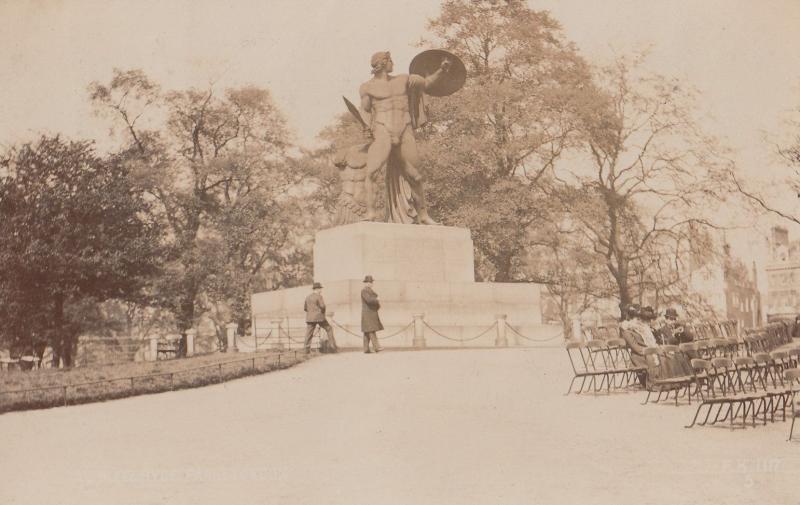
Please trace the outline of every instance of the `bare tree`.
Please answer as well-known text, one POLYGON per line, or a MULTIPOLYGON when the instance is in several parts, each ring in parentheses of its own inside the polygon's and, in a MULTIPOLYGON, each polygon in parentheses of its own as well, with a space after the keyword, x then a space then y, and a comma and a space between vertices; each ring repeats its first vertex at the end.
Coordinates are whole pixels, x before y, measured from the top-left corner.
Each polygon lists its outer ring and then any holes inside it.
POLYGON ((551 192, 578 222, 596 254, 600 256, 616 284, 620 307, 630 304, 645 291, 656 291, 679 281, 689 268, 685 263, 696 250, 708 229, 723 226, 712 218, 732 191, 727 162, 721 155, 715 140, 703 133, 694 117, 695 94, 678 81, 641 72, 639 62, 621 59, 613 65, 598 71, 597 81, 606 93, 605 103, 592 115, 586 115, 586 160, 558 171, 555 179, 558 190, 551 192))

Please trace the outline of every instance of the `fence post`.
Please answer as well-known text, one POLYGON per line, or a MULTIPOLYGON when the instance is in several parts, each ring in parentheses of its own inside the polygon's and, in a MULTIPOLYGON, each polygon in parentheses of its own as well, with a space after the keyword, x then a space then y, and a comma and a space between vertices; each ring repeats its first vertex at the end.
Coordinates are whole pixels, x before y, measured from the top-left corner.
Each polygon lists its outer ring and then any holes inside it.
POLYGON ((256 314, 251 312, 251 332, 253 336, 253 342, 254 352, 258 352, 258 340, 257 321, 256 314))
POLYGON ((68 405, 67 396, 67 386, 64 386, 63 388, 63 392, 64 406, 66 406, 68 405))
POLYGON ((282 325, 285 321, 285 332, 287 339, 286 345, 288 350, 292 350, 292 346, 291 323, 290 318, 288 314, 283 316, 282 325))
POLYGON ((282 319, 276 318, 270 320, 272 327, 272 331, 274 331, 276 336, 277 336, 277 340, 272 344, 272 349, 282 350, 284 347, 282 340, 281 327, 282 319))
POLYGON ((497 323, 497 336, 495 342, 495 347, 508 347, 508 342, 506 334, 506 322, 507 314, 496 314, 495 316, 497 323))
POLYGON ((412 342, 412 346, 416 348, 426 348, 426 342, 424 332, 424 313, 413 314, 413 320, 414 334, 412 342))
POLYGON ((149 353, 150 361, 157 361, 158 355, 158 346, 159 336, 151 336, 149 339, 149 353))
POLYGON ((192 356, 195 351, 195 340, 197 333, 197 329, 191 328, 186 330, 186 356, 192 356))
POLYGON ((227 335, 227 352, 238 352, 238 349, 236 345, 236 332, 238 328, 238 324, 231 322, 226 325, 227 335))

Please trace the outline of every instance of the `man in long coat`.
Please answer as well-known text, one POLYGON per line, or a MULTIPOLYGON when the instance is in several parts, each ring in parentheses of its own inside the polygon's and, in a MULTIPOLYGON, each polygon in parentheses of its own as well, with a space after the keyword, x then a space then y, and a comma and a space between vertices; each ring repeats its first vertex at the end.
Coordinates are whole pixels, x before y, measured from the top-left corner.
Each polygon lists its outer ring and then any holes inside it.
POLYGON ((307 296, 304 305, 304 310, 306 314, 307 327, 305 339, 305 352, 309 353, 314 330, 316 326, 322 327, 326 332, 330 349, 335 352, 337 347, 333 332, 333 329, 326 319, 326 306, 321 294, 322 286, 318 281, 313 284, 313 292, 307 296))
POLYGON ((378 314, 380 307, 378 296, 372 289, 373 279, 371 275, 367 275, 364 280, 364 287, 361 292, 362 306, 362 312, 361 325, 364 335, 363 344, 365 353, 370 353, 369 343, 372 342, 372 347, 375 352, 381 351, 377 337, 376 332, 384 329, 378 314))

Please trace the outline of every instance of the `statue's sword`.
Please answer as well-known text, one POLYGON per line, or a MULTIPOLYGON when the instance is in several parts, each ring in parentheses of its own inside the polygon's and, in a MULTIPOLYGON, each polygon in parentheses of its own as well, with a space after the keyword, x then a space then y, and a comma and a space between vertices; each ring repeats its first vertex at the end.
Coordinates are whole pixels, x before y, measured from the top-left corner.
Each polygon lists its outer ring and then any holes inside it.
POLYGON ((343 95, 343 99, 350 113, 352 114, 362 127, 362 128, 369 131, 369 127, 363 119, 357 107, 345 97, 343 95))

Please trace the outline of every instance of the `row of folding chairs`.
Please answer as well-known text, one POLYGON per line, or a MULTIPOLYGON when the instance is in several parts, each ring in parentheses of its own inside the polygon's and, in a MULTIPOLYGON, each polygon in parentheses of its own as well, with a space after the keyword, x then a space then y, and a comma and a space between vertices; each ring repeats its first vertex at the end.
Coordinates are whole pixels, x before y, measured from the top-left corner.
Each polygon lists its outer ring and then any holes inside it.
POLYGON ((646 367, 637 366, 632 363, 629 350, 624 339, 593 340, 588 342, 571 342, 566 345, 566 349, 574 374, 566 395, 570 393, 577 380, 581 381, 576 393, 587 391, 598 392, 604 390, 609 393, 611 389, 632 387, 639 383, 639 375, 646 373, 646 367))
MULTIPOLYGON (((718 322, 708 321, 683 325, 693 335, 695 340, 726 339, 738 339, 739 335, 737 322, 732 320, 718 322)), ((609 326, 601 326, 584 328, 584 332, 589 336, 589 340, 606 340, 620 338, 620 331, 619 327, 615 325, 609 326)))
POLYGON ((777 348, 792 342, 793 328, 789 328, 789 324, 777 323, 771 323, 765 327, 753 330, 749 330, 744 338, 747 343, 751 353, 758 352, 769 352, 777 348))
MULTIPOLYGON (((567 393, 568 395, 577 381, 581 380, 577 393, 591 390, 596 392, 613 388, 625 388, 642 383, 639 378, 648 372, 648 367, 636 366, 632 363, 626 342, 620 338, 613 338, 568 343, 566 349, 574 374, 567 393)), ((658 367, 658 355, 664 353, 671 358, 682 354, 687 361, 693 358, 710 359, 718 357, 734 357, 746 350, 741 341, 724 339, 711 339, 697 342, 684 343, 677 346, 666 345, 645 349, 645 356, 658 367)), ((650 393, 658 392, 660 397, 655 401, 660 401, 663 393, 669 393, 674 391, 677 395, 682 393, 682 385, 688 379, 681 381, 671 377, 670 380, 651 380, 645 384, 648 389, 648 398, 645 403, 649 401, 650 393)))
POLYGON ((786 410, 793 407, 793 398, 800 385, 798 367, 800 363, 800 347, 785 351, 776 351, 734 358, 719 357, 710 360, 692 359, 692 367, 695 378, 693 394, 701 399, 692 422, 686 427, 691 427, 696 424, 705 425, 728 421, 732 429, 736 420, 740 418, 744 427, 749 419, 754 427, 758 419, 766 425, 767 420, 774 421, 778 412, 782 413, 782 419, 786 420, 786 410), (698 423, 699 418, 705 408, 705 417, 698 423))
POLYGON ((727 339, 739 338, 737 322, 732 320, 718 322, 714 321, 708 321, 690 324, 685 325, 686 330, 692 334, 695 340, 704 340, 724 338, 727 339))

